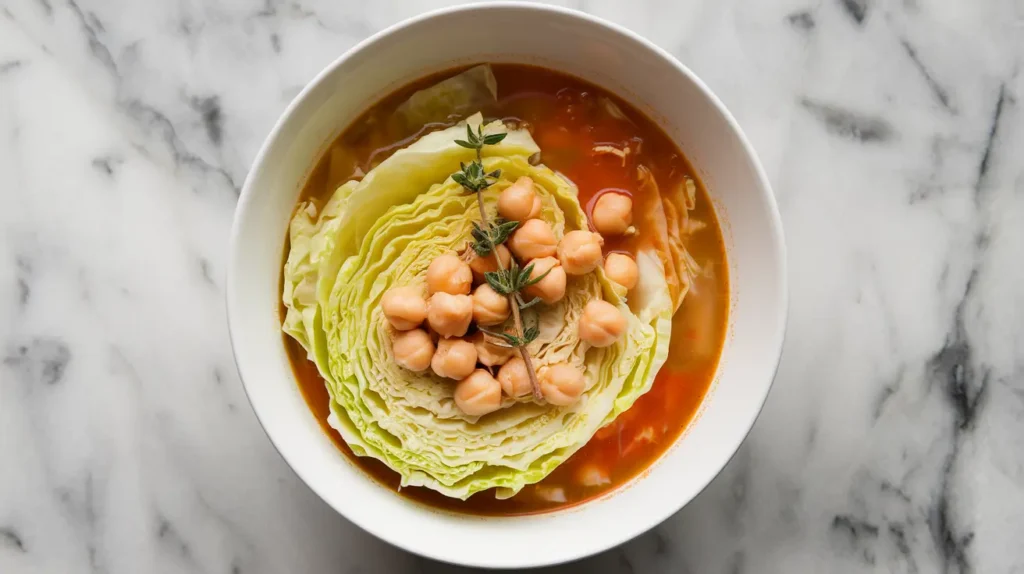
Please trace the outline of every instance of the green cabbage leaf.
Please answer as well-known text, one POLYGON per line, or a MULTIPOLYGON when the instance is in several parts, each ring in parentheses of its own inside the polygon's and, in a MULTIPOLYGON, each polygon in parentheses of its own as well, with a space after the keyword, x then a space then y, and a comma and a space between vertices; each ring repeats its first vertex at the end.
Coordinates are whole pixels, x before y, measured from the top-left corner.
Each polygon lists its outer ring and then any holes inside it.
MULTIPOLYGON (((640 282, 627 300, 602 271, 569 278, 565 299, 552 306, 538 305, 528 310, 525 321, 536 321, 542 335, 529 348, 539 368, 565 360, 585 372, 586 390, 579 402, 566 408, 507 398, 501 410, 481 417, 466 416, 454 405, 454 383, 428 372, 415 374, 396 365, 390 345, 394 332, 380 310, 381 297, 392 287, 423 284, 428 263, 439 254, 463 251, 471 239, 472 222, 479 220, 477 199, 449 177, 475 153, 453 142, 465 135, 465 123, 429 134, 391 156, 357 181, 346 182, 321 206, 312 200, 300 204, 291 221, 289 254, 283 272, 284 331, 304 346, 325 380, 331 399, 330 421, 357 455, 377 458, 399 474, 403 486, 423 486, 459 499, 492 488, 501 499, 513 495, 526 485, 540 481, 648 390, 667 355, 673 309, 663 261, 653 249, 639 253, 640 282), (617 305, 627 318, 627 332, 615 345, 595 349, 579 339, 576 324, 586 302, 599 297, 617 305)), ((487 212, 494 216, 498 194, 522 175, 532 177, 542 201, 541 218, 551 224, 557 238, 572 230, 588 227, 573 184, 544 165, 531 165, 529 159, 540 151, 526 130, 511 130, 501 144, 484 147, 484 169, 502 171, 498 182, 481 193, 487 212)), ((499 121, 484 126, 484 134, 508 131, 499 121)), ((479 113, 466 121, 474 128, 482 122, 479 113)))

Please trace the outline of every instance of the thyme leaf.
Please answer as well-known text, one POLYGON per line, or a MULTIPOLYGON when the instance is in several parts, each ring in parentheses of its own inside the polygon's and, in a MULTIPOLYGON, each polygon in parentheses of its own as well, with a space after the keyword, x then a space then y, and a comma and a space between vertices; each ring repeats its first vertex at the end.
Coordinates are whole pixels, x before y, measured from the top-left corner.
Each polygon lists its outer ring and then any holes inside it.
POLYGON ((505 331, 499 332, 481 328, 483 332, 500 340, 494 343, 504 346, 502 342, 507 343, 507 347, 525 347, 535 340, 539 335, 539 330, 536 326, 526 327, 521 336, 505 331))
POLYGON ((525 301, 520 293, 516 293, 516 301, 518 305, 520 310, 525 310, 543 301, 538 297, 533 298, 528 302, 525 301))

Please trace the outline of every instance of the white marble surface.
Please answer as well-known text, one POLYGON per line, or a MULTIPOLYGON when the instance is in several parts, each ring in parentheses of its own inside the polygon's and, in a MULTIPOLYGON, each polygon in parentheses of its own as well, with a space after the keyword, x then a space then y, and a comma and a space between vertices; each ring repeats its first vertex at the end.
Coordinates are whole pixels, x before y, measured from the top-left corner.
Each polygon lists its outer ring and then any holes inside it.
MULTIPOLYGON (((1024 572, 1024 125, 1024 3, 1020 0, 718 0, 578 1, 570 4, 631 27, 672 52, 704 78, 733 111, 759 151, 777 193, 786 228, 792 297, 788 339, 776 385, 753 433, 721 476, 693 503, 655 530, 618 549, 563 569, 581 573, 1024 572)), ((0 573, 143 572, 445 572, 458 569, 422 560, 379 542, 338 516, 304 486, 274 451, 249 409, 232 362, 221 302, 227 239, 236 195, 257 148, 288 101, 321 67, 369 33, 444 2, 280 0, 0 0, 0 573)))

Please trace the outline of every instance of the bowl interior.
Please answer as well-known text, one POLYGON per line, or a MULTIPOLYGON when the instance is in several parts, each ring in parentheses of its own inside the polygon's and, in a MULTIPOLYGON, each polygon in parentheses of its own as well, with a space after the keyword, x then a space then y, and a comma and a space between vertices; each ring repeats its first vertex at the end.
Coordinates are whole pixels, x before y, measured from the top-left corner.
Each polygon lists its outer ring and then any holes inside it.
POLYGON ((236 361, 255 412, 280 453, 311 488, 347 518, 386 541, 425 556, 462 564, 495 567, 537 566, 575 559, 612 547, 652 527, 686 504, 721 470, 752 426, 770 387, 781 351, 786 303, 781 225, 771 192, 750 147, 727 112, 702 83, 664 53, 629 32, 576 13, 549 7, 507 4, 457 8, 418 18, 371 38, 326 69, 291 105, 262 149, 245 184, 236 214, 228 284, 228 310, 236 361), (417 77, 456 66, 484 61, 536 64, 578 76, 623 96, 664 128, 696 167, 715 201, 725 237, 730 267, 731 293, 730 326, 717 377, 697 417, 674 447, 641 477, 605 497, 570 510, 530 517, 484 518, 447 514, 412 503, 372 482, 337 450, 311 415, 295 383, 282 342, 278 312, 280 264, 288 220, 307 173, 333 138, 374 101, 417 77), (529 41, 524 43, 522 30, 529 30, 529 41))

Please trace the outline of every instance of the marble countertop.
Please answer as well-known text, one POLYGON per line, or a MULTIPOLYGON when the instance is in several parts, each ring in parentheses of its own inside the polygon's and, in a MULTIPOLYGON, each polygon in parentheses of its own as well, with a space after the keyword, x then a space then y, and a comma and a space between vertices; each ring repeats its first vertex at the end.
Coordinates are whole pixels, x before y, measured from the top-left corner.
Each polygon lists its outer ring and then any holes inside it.
MULTIPOLYGON (((568 4, 631 27, 667 49, 700 75, 732 110, 758 150, 777 194, 787 234, 792 302, 788 336, 776 385, 750 437, 724 472, 690 505, 656 529, 621 547, 557 571, 585 573, 1024 572, 1024 191, 1024 3, 1020 0, 691 0, 579 0, 568 4)), ((210 0, 0 0, 0 573, 465 572, 415 557, 380 542, 340 517, 302 484, 273 449, 250 411, 232 361, 222 305, 228 234, 239 187, 261 142, 290 99, 328 62, 372 32, 444 1, 210 0)))

